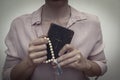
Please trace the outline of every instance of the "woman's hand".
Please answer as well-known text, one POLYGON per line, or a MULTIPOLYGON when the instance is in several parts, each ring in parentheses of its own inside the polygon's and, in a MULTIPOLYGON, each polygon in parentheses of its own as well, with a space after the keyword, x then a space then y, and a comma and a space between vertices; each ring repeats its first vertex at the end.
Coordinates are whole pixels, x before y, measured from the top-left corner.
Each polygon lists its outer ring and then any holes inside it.
POLYGON ((91 68, 91 64, 90 66, 89 61, 82 56, 81 52, 70 45, 68 44, 67 44, 60 50, 59 55, 60 57, 57 59, 59 63, 61 66, 62 67, 69 67, 84 71, 85 71, 91 68))
POLYGON ((48 41, 42 37, 39 38, 33 41, 29 44, 29 49, 28 50, 29 54, 29 58, 32 62, 33 63, 37 64, 42 63, 47 59, 47 55, 46 57, 47 53, 47 49, 46 51, 47 48, 46 43, 47 45, 48 41))
POLYGON ((46 53, 47 55, 46 47, 47 49, 46 45, 48 42, 48 41, 41 37, 42 38, 39 38, 33 41, 29 44, 29 49, 28 50, 29 54, 28 52, 28 57, 23 60, 14 67, 11 72, 11 80, 29 80, 30 77, 34 71, 37 65, 37 64, 41 63, 47 59, 46 53))

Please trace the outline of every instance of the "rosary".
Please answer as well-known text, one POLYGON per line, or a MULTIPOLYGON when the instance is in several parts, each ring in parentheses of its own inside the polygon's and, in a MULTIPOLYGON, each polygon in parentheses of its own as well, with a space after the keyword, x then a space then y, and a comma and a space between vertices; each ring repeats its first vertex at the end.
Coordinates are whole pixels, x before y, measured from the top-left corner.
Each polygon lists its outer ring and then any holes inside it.
POLYGON ((63 71, 62 71, 61 67, 58 62, 57 59, 55 59, 54 51, 53 48, 50 38, 44 37, 44 39, 48 40, 48 44, 50 49, 50 53, 52 57, 52 58, 46 61, 45 62, 45 63, 49 63, 52 62, 56 64, 57 66, 57 75, 61 75, 63 71))

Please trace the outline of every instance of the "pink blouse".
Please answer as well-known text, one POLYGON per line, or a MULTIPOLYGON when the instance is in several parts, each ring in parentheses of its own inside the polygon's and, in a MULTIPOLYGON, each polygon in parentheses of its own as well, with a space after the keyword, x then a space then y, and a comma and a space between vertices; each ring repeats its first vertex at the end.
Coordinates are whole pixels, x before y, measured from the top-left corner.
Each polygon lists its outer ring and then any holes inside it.
MULTIPOLYGON (((102 73, 101 75, 103 75, 106 71, 107 70, 106 61, 103 49, 105 49, 104 48, 101 29, 100 24, 98 19, 99 18, 94 15, 89 14, 87 13, 79 12, 76 10, 72 8, 71 9, 71 16, 69 21, 66 27, 74 31, 75 33, 71 43, 75 48, 79 49, 84 57, 90 60, 95 62, 100 66, 102 73)), ((36 11, 31 14, 27 14, 19 17, 17 18, 12 22, 10 30, 5 40, 5 41, 7 48, 6 53, 7 55, 4 67, 3 74, 3 79, 6 80, 10 80, 10 75, 12 68, 27 56, 28 52, 28 46, 31 41, 37 38, 37 36, 39 36, 43 35, 42 29, 41 26, 41 14, 42 10, 40 7, 40 9, 36 11)), ((31 80, 55 80, 55 72, 51 65, 49 64, 40 64, 35 70, 32 76, 31 75, 31 80)), ((83 72, 69 68, 65 68, 64 70, 63 68, 63 74, 60 76, 58 76, 59 80, 86 80, 86 77, 84 73, 83 75, 83 72)))

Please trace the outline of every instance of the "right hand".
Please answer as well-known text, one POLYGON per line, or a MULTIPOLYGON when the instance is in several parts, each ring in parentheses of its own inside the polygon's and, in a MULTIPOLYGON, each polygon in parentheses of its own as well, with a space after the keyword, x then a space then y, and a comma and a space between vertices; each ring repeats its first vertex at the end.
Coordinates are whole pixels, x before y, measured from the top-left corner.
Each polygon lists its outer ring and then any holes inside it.
POLYGON ((28 48, 29 55, 28 53, 29 57, 29 58, 32 62, 33 63, 37 64, 42 63, 45 61, 46 61, 47 57, 47 49, 46 51, 47 48, 46 43, 47 45, 48 41, 42 37, 41 37, 37 39, 32 41, 29 45, 29 50, 28 48))

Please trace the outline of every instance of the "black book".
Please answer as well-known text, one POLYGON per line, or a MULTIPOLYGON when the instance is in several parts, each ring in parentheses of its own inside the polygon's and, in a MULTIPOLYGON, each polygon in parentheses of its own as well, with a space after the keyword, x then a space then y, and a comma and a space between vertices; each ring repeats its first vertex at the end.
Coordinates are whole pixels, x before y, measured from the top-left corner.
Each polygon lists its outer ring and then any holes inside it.
MULTIPOLYGON (((62 49, 65 44, 70 44, 71 41, 74 34, 74 32, 73 31, 69 29, 56 24, 53 24, 53 22, 50 26, 50 28, 48 32, 48 37, 50 38, 53 48, 55 56, 55 58, 59 57, 58 54, 61 49, 62 49)), ((50 51, 49 45, 47 43, 47 52, 48 52, 47 56, 47 60, 52 58, 50 51)))

